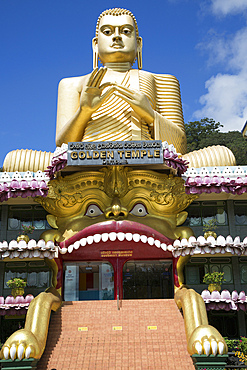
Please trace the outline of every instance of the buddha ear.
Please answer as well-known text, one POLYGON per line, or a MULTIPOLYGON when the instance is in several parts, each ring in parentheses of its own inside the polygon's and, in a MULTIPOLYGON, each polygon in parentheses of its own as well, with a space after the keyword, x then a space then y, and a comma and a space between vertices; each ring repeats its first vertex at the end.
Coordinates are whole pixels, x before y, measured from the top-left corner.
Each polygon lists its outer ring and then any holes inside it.
POLYGON ((138 69, 142 69, 142 39, 143 38, 139 37, 137 39, 137 57, 138 69))
POLYGON ((95 36, 92 40, 93 56, 93 69, 97 68, 98 66, 98 38, 96 37, 95 36))

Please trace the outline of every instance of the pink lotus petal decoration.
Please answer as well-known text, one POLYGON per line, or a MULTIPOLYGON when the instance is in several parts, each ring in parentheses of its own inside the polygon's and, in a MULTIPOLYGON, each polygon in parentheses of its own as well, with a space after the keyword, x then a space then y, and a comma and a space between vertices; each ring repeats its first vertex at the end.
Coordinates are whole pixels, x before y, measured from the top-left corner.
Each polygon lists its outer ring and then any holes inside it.
POLYGON ((219 193, 223 192, 241 195, 242 194, 247 192, 247 176, 243 177, 239 177, 236 179, 231 179, 231 181, 228 177, 220 176, 222 177, 215 176, 215 175, 211 177, 207 175, 203 177, 199 176, 194 177, 187 177, 185 185, 185 190, 187 194, 215 193, 219 193))
POLYGON ((34 298, 34 296, 30 294, 28 294, 25 298, 25 303, 30 303, 34 298))
POLYGON ((17 296, 15 300, 13 296, 7 296, 5 300, 4 301, 4 297, 0 297, 0 316, 9 315, 25 315, 29 306, 30 302, 35 298, 32 294, 28 294, 25 298, 22 296, 17 296))
POLYGON ((246 295, 244 291, 241 291, 238 295, 238 291, 234 291, 231 293, 227 290, 223 290, 221 293, 217 291, 215 291, 211 293, 207 290, 204 290, 201 294, 202 297, 205 303, 207 311, 212 310, 221 310, 228 311, 232 310, 234 311, 241 310, 246 311, 247 309, 246 295))
POLYGON ((14 179, 9 183, 11 184, 4 183, 0 184, 0 202, 2 202, 6 201, 11 198, 22 197, 22 198, 39 196, 46 197, 48 193, 48 187, 45 181, 44 180, 38 181, 34 179, 29 183, 25 180, 23 180, 23 179, 19 181, 15 179, 14 179))

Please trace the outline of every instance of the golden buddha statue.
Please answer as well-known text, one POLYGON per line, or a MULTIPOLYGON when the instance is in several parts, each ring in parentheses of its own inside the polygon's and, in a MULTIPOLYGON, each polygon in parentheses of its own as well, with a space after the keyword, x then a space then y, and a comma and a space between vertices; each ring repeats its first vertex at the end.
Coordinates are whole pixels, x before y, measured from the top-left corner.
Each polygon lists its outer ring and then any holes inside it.
POLYGON ((103 12, 99 17, 96 28, 96 37, 92 40, 94 68, 92 73, 86 76, 63 79, 59 84, 58 98, 56 144, 59 146, 70 141, 101 141, 124 140, 144 140, 159 139, 173 143, 179 152, 186 153, 186 138, 183 121, 179 84, 175 77, 168 75, 156 75, 141 70, 142 66, 142 40, 139 36, 136 20, 130 11, 118 8, 103 12), (136 57, 139 69, 131 69, 136 57), (104 68, 98 69, 98 59, 103 63, 104 68))
MULTIPOLYGON (((150 140, 155 139, 165 141, 173 145, 180 154, 191 163, 190 167, 235 165, 235 157, 227 147, 217 146, 207 148, 187 154, 186 138, 181 101, 179 82, 174 76, 170 75, 150 73, 142 70, 142 39, 139 35, 136 19, 130 11, 125 9, 114 8, 101 13, 97 21, 96 34, 92 41, 93 49, 93 71, 88 75, 79 77, 65 78, 59 83, 58 96, 56 137, 56 145, 60 147, 63 143, 82 141, 150 140), (138 69, 132 69, 133 63, 137 57, 138 69), (104 67, 98 68, 99 58, 104 67)), ((47 166, 47 158, 51 159, 51 153, 43 153, 25 150, 9 152, 6 157, 3 166, 5 171, 45 170, 47 166)))

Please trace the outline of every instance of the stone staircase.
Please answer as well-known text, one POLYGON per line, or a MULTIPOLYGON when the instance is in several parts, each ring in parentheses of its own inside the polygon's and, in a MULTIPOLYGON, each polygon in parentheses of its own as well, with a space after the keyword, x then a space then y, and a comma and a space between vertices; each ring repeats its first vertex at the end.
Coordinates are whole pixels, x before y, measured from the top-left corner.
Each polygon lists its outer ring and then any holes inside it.
POLYGON ((121 309, 117 310, 117 301, 91 301, 65 302, 58 312, 52 314, 46 348, 42 357, 37 366, 37 370, 97 369, 102 370, 114 369, 189 370, 195 370, 192 361, 186 349, 186 339, 183 319, 173 299, 158 300, 124 300, 120 303, 121 309))

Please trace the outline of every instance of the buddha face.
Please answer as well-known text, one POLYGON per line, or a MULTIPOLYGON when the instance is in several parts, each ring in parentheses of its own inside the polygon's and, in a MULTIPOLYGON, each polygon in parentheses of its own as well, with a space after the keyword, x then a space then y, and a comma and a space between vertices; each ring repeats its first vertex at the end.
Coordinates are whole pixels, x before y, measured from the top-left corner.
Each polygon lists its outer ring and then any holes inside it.
POLYGON ((129 62, 132 64, 134 61, 137 53, 137 49, 141 44, 141 38, 136 36, 135 27, 134 22, 131 16, 127 15, 113 16, 115 15, 104 15, 100 21, 99 25, 98 38, 93 38, 93 47, 97 49, 99 57, 103 65, 110 62, 129 62))

